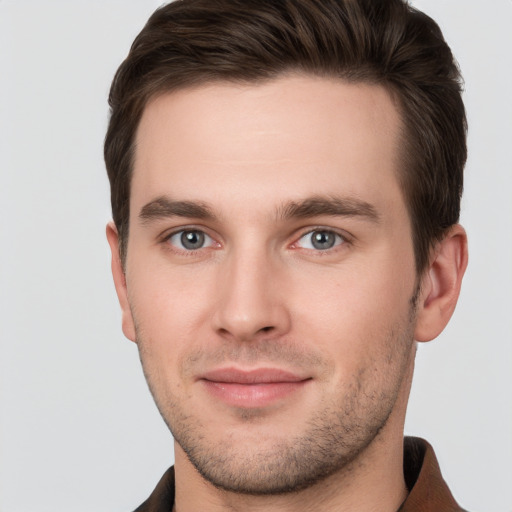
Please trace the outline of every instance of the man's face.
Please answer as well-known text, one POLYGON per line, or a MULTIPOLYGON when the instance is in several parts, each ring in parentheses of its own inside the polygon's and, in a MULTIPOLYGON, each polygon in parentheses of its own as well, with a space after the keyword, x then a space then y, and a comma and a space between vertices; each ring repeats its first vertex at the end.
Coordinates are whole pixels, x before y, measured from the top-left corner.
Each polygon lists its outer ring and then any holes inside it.
POLYGON ((131 310, 124 322, 125 334, 138 343, 145 374, 160 411, 176 439, 176 464, 193 464, 205 478, 219 487, 244 492, 271 493, 301 488, 342 469, 388 431, 391 422, 395 432, 404 415, 414 351, 414 295, 417 287, 410 223, 397 178, 400 120, 390 96, 380 87, 301 76, 288 76, 260 85, 215 84, 164 95, 148 103, 137 134, 126 267, 126 291, 131 310))

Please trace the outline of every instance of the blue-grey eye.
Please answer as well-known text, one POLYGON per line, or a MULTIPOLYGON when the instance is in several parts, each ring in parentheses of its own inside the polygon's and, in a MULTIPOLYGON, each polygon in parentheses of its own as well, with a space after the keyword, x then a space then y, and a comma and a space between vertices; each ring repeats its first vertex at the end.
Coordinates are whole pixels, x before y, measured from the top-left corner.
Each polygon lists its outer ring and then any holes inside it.
POLYGON ((212 245, 213 241, 208 235, 201 231, 197 230, 184 230, 174 234, 169 238, 169 242, 180 249, 189 251, 198 250, 212 245))
POLYGON ((332 231, 326 230, 315 230, 310 232, 309 232, 302 236, 299 241, 299 245, 303 248, 317 250, 327 250, 343 243, 344 239, 338 234, 332 231))

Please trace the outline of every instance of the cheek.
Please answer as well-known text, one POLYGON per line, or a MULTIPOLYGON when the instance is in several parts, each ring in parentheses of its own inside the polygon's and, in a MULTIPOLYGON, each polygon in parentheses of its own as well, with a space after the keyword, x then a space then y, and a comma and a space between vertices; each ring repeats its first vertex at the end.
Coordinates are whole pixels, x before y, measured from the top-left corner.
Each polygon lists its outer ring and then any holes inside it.
POLYGON ((168 268, 146 265, 127 275, 129 299, 136 327, 139 349, 145 371, 155 381, 162 379, 176 378, 180 357, 195 350, 200 345, 200 340, 208 337, 204 332, 209 316, 209 299, 210 295, 208 280, 190 272, 170 272, 168 268))
POLYGON ((130 302, 137 313, 137 317, 144 329, 148 329, 163 333, 180 333, 185 328, 190 328, 197 323, 197 317, 203 314, 205 309, 209 307, 210 290, 212 286, 211 279, 208 278, 208 273, 194 267, 185 265, 179 268, 175 268, 166 263, 163 258, 154 258, 153 263, 149 257, 126 276, 130 302), (165 330, 159 330, 158 326, 162 326, 165 330))
POLYGON ((408 271, 408 276, 397 275, 389 268, 378 267, 369 265, 362 265, 344 269, 331 269, 323 275, 310 273, 290 295, 294 297, 294 304, 296 323, 295 328, 301 340, 313 339, 322 352, 337 362, 339 372, 357 373, 361 368, 369 365, 371 360, 387 360, 393 356, 394 342, 402 330, 409 329, 410 301, 414 288, 414 271, 408 271))
POLYGON ((339 324, 363 328, 374 325, 378 330, 380 322, 386 323, 402 316, 403 311, 407 308, 414 289, 414 280, 409 271, 407 277, 388 268, 384 269, 368 265, 353 265, 349 268, 329 269, 327 271, 311 272, 300 278, 302 284, 293 287, 294 291, 290 295, 296 298, 295 303, 298 309, 302 306, 303 312, 318 319, 318 324, 328 328, 332 326, 339 330, 342 334, 344 330, 339 324))

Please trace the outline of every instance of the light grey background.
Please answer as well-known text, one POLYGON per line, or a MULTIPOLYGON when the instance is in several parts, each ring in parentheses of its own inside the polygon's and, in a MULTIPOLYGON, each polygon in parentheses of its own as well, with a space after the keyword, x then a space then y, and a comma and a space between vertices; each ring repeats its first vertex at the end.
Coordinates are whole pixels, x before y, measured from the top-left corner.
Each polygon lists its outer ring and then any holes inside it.
MULTIPOLYGON (((0 0, 0 338, 0 512, 128 512, 145 499, 173 458, 171 437, 159 416, 143 381, 135 346, 122 338, 120 316, 109 270, 109 255, 103 228, 110 217, 108 184, 102 159, 102 145, 107 119, 106 99, 112 75, 150 13, 160 4, 158 0, 0 0)), ((410 434, 424 436, 434 445, 444 474, 459 502, 472 511, 512 511, 512 347, 512 153, 512 2, 508 0, 418 0, 412 2, 433 16, 440 24, 459 61, 467 82, 465 95, 470 125, 468 161, 462 219, 470 237, 470 263, 458 309, 447 331, 435 341, 420 347, 406 430, 410 434)))

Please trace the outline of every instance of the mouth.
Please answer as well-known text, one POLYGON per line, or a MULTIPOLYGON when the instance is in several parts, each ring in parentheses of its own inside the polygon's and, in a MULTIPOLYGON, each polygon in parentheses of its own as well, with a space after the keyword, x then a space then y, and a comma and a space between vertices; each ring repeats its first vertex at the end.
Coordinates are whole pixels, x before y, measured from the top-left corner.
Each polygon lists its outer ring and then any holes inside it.
POLYGON ((204 373, 199 379, 210 396, 231 406, 243 408, 261 408, 283 400, 301 390, 311 379, 285 370, 274 368, 262 368, 246 371, 234 368, 222 368, 204 373))

